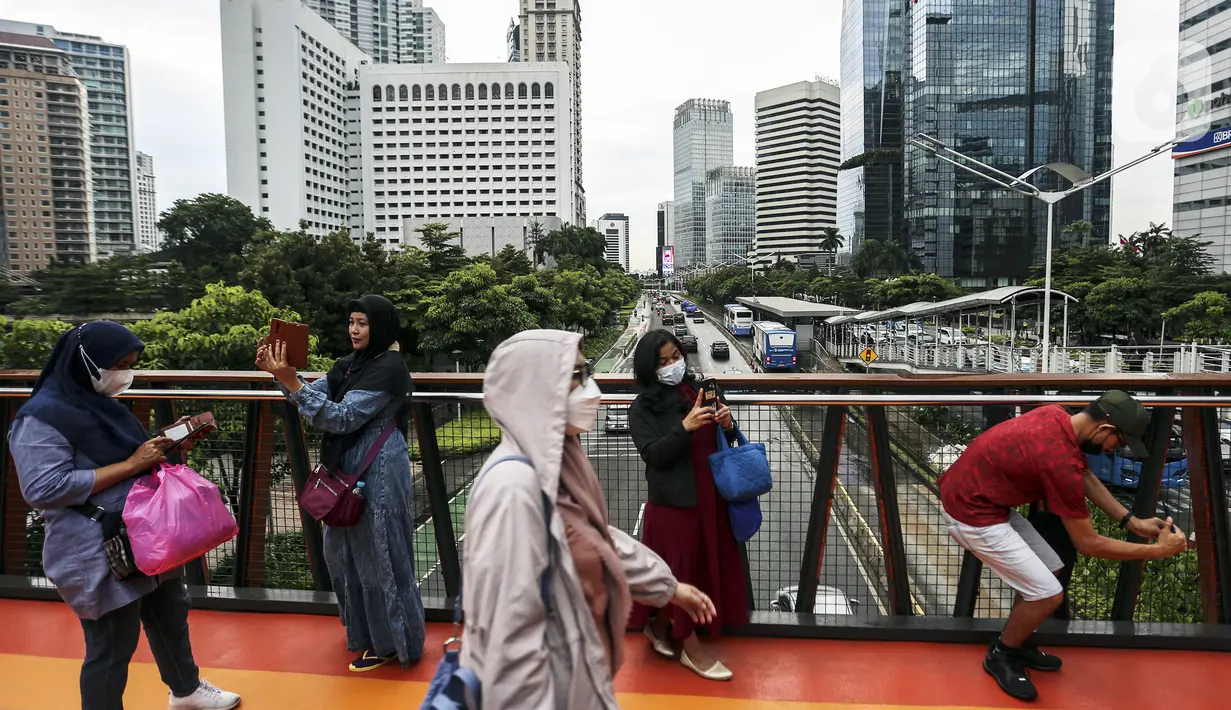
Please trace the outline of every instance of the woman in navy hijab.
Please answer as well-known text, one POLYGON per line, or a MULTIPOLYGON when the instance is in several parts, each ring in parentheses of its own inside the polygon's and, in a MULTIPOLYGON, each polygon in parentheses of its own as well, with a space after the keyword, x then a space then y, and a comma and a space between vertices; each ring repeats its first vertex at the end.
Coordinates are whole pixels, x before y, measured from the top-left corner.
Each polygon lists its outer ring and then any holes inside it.
POLYGON ((9 441, 24 499, 40 512, 45 521, 44 570, 61 596, 81 619, 87 653, 79 676, 83 710, 122 710, 129 665, 143 626, 163 681, 170 687, 170 709, 223 710, 236 707, 241 699, 201 679, 191 651, 188 629, 189 596, 178 571, 154 577, 139 575, 120 581, 114 577, 103 548, 104 532, 116 529, 134 479, 165 460, 166 437, 150 439, 142 423, 114 398, 129 388, 143 345, 126 327, 104 320, 75 327, 62 336, 36 383, 32 397, 19 411, 10 430, 9 441))

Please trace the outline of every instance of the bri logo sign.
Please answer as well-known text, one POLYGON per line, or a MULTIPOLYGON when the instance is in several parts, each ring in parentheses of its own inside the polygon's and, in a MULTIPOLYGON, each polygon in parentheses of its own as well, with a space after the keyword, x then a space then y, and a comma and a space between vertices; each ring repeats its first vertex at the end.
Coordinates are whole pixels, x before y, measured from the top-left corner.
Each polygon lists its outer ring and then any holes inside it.
POLYGON ((1231 128, 1224 128, 1208 132, 1197 139, 1176 145, 1172 150, 1172 158, 1175 159, 1223 149, 1231 146, 1231 128))

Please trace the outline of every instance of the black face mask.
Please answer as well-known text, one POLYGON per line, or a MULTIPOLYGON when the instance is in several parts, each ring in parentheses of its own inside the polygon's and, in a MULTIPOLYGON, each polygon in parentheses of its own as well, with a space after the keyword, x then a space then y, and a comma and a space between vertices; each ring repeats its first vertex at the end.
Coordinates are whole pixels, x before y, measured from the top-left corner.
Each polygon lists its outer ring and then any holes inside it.
POLYGON ((1079 448, 1083 453, 1091 455, 1101 455, 1106 453, 1103 448, 1110 433, 1097 442, 1093 437, 1085 441, 1079 443, 1079 448))

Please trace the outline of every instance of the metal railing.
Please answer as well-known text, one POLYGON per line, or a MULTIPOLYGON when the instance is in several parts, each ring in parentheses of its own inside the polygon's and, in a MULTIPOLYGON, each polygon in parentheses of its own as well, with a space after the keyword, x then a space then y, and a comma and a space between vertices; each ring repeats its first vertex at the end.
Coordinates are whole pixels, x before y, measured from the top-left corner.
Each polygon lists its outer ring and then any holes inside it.
MULTIPOLYGON (((977 432, 1033 407, 1052 404, 1079 408, 1108 388, 1136 391, 1153 412, 1148 460, 1091 460, 1117 497, 1139 515, 1172 515, 1185 531, 1195 533, 1195 548, 1169 560, 1119 563, 1084 559, 1074 562, 1067 606, 1074 620, 1047 622, 1046 642, 1191 648, 1231 648, 1231 535, 1225 467, 1231 463, 1231 425, 1221 423, 1219 411, 1231 407, 1231 377, 1215 375, 1004 375, 908 377, 873 375, 747 375, 718 377, 747 436, 766 444, 776 485, 762 500, 764 527, 744 546, 753 622, 735 633, 889 639, 984 640, 998 629, 1014 600, 1009 590, 948 538, 939 500, 936 478, 977 432)), ((336 613, 322 551, 322 528, 299 510, 296 499, 315 458, 317 438, 262 373, 145 372, 124 398, 151 430, 190 412, 212 411, 220 427, 184 461, 219 485, 240 524, 237 538, 186 567, 199 607, 336 613)), ((415 375, 414 425, 410 438, 416 531, 413 543, 415 570, 430 618, 445 619, 460 582, 466 501, 482 462, 499 441, 499 430, 481 407, 481 375, 432 373, 415 375)), ((634 397, 633 384, 626 375, 598 376, 606 395, 596 430, 581 437, 607 495, 612 524, 638 536, 646 497, 643 463, 615 413, 634 397)), ((24 504, 10 457, 0 476, 0 596, 57 598, 41 569, 42 518, 24 504)), ((37 373, 1 372, 0 415, 8 426, 37 373)), ((1095 526, 1106 535, 1124 535, 1102 511, 1094 511, 1095 526)))
MULTIPOLYGON (((970 340, 956 344, 937 343, 934 339, 923 342, 906 338, 851 338, 815 340, 816 346, 840 360, 852 362, 870 345, 877 354, 877 362, 906 364, 918 369, 965 372, 1022 373, 1042 372, 1042 347, 1020 347, 970 340)), ((1113 373, 1231 373, 1231 346, 1189 344, 1157 346, 1054 347, 1050 350, 1051 372, 1108 374, 1113 373)))

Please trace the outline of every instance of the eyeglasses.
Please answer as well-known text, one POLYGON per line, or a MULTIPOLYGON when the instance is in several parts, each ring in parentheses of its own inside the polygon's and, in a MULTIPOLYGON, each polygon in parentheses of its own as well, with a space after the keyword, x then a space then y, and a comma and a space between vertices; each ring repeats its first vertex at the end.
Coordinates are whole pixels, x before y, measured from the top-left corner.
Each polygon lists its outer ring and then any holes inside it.
POLYGON ((590 363, 584 363, 575 367, 572 372, 572 379, 577 381, 581 385, 585 385, 592 375, 592 369, 590 363))

